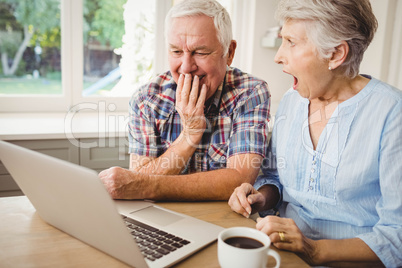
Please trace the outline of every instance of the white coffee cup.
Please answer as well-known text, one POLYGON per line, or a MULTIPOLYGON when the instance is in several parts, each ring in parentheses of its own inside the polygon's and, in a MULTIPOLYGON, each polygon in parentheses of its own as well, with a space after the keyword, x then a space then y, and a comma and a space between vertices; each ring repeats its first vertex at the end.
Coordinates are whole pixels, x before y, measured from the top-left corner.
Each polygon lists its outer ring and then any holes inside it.
POLYGON ((251 268, 259 268, 266 267, 268 258, 269 255, 275 258, 276 262, 275 268, 280 266, 281 259, 278 253, 270 248, 271 241, 268 235, 256 229, 245 227, 233 227, 221 231, 218 237, 218 257, 219 263, 222 268, 235 268, 237 267, 242 268, 246 267, 251 268), (238 240, 240 243, 231 243, 236 245, 227 244, 232 240, 238 240), (260 246, 253 248, 245 248, 248 244, 253 246, 260 246), (256 242, 251 240, 256 240, 256 242))

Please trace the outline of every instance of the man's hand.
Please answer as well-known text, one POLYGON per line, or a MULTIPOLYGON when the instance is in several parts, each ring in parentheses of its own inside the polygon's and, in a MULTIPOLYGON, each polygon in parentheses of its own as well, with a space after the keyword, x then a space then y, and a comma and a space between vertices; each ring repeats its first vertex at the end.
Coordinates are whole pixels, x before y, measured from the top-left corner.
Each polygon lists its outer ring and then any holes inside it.
POLYGON ((119 167, 113 167, 100 172, 98 176, 113 199, 143 199, 150 196, 146 191, 150 182, 149 180, 144 180, 145 174, 136 173, 119 167))
POLYGON ((202 85, 201 91, 199 93, 199 76, 194 76, 193 80, 190 74, 185 75, 181 74, 178 83, 176 91, 176 109, 181 117, 183 139, 184 137, 187 143, 194 147, 198 145, 206 128, 206 119, 204 113, 204 106, 206 99, 207 89, 206 84, 202 85))
POLYGON ((228 203, 232 210, 239 214, 243 215, 243 216, 248 218, 252 213, 260 211, 265 205, 266 199, 263 194, 257 191, 251 184, 247 183, 243 183, 242 185, 236 188, 229 199, 228 203))

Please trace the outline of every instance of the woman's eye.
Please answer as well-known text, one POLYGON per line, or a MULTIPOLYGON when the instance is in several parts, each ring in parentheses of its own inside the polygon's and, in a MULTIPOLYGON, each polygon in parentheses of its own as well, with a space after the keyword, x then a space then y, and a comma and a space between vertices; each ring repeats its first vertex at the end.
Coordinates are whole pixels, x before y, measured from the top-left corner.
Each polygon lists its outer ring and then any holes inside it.
POLYGON ((290 46, 294 46, 296 44, 289 39, 287 40, 290 45, 290 46))

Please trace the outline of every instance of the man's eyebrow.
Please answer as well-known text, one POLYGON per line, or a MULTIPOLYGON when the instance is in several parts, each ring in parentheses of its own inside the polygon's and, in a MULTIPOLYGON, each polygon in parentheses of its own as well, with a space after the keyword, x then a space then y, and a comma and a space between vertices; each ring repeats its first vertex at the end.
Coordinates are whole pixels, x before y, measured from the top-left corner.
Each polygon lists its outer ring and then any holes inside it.
POLYGON ((175 49, 179 50, 180 48, 175 45, 171 44, 169 44, 169 48, 171 49, 175 49))
POLYGON ((210 49, 206 46, 199 46, 194 49, 196 50, 208 50, 210 49))
MULTIPOLYGON (((192 51, 203 50, 209 50, 207 51, 211 50, 206 46, 202 45, 203 46, 194 47, 196 48, 192 49, 192 51)), ((169 49, 173 49, 182 50, 182 49, 175 45, 171 44, 169 44, 169 49)))

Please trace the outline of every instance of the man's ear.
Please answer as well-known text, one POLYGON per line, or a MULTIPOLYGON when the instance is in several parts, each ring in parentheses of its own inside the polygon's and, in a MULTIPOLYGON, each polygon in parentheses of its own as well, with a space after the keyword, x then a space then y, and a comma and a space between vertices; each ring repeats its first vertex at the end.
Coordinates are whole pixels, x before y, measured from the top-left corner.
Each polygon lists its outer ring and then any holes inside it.
POLYGON ((330 68, 335 69, 341 65, 347 58, 349 51, 349 46, 347 42, 346 41, 342 41, 342 43, 336 47, 335 46, 335 50, 332 55, 332 56, 329 61, 329 67, 332 67, 330 68))
POLYGON ((237 46, 237 42, 234 40, 232 40, 229 46, 228 52, 227 65, 230 66, 233 60, 235 53, 236 48, 237 46))

